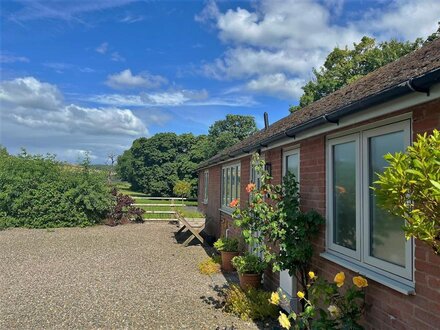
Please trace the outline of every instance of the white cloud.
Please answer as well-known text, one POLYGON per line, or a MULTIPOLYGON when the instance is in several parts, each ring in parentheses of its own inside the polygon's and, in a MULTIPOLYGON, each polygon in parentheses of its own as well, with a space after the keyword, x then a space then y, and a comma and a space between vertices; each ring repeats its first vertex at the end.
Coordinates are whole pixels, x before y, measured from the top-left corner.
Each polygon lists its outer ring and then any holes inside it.
POLYGON ((201 12, 201 13, 195 15, 194 19, 198 22, 204 23, 208 23, 210 21, 219 17, 221 13, 220 12, 214 0, 210 0, 201 12))
POLYGON ((112 52, 110 59, 113 61, 118 62, 125 62, 125 58, 118 53, 120 52, 118 52, 114 51, 116 52, 112 52))
POLYGON ((113 94, 102 94, 96 95, 90 97, 86 99, 87 101, 99 104, 116 106, 129 107, 141 107, 146 105, 144 101, 141 99, 140 95, 113 94))
POLYGON ((387 39, 399 37, 411 41, 419 37, 425 37, 437 30, 437 23, 440 19, 440 2, 437 0, 426 0, 422 1, 408 0, 402 0, 398 1, 393 1, 386 11, 374 10, 368 13, 361 24, 368 26, 370 31, 382 39, 387 39))
POLYGON ((86 157, 86 155, 88 156, 90 160, 95 160, 98 158, 91 150, 75 149, 66 149, 68 150, 65 150, 63 157, 64 156, 70 159, 75 159, 79 161, 80 161, 86 157))
POLYGON ((146 18, 145 17, 141 15, 134 15, 127 13, 124 17, 119 20, 119 22, 124 23, 130 24, 142 21, 146 18))
POLYGON ((116 89, 141 88, 155 88, 167 82, 166 78, 158 75, 152 75, 148 73, 142 73, 138 75, 133 75, 130 69, 126 69, 118 73, 108 76, 106 83, 109 87, 116 89))
POLYGON ((73 64, 60 62, 47 62, 42 64, 44 65, 44 66, 53 70, 56 72, 61 74, 69 70, 77 70, 84 73, 92 73, 96 71, 88 67, 81 67, 73 64))
POLYGON ((202 66, 203 74, 219 79, 242 78, 246 78, 259 75, 271 74, 275 72, 281 73, 299 74, 303 75, 308 73, 312 67, 318 64, 322 60, 321 52, 314 53, 309 56, 294 56, 288 51, 282 49, 273 51, 262 49, 258 49, 246 47, 238 47, 227 50, 222 58, 216 59, 213 63, 209 63, 202 66))
POLYGON ((105 54, 107 52, 109 44, 106 42, 101 43, 96 49, 95 47, 95 51, 101 54, 105 54))
POLYGON ((57 87, 47 83, 43 83, 32 77, 26 77, 3 82, 0 85, 0 101, 2 110, 1 115, 4 120, 8 121, 33 129, 47 130, 48 129, 61 132, 78 133, 90 135, 104 135, 108 134, 125 135, 133 136, 145 134, 147 132, 145 126, 140 119, 135 116, 131 110, 115 108, 95 108, 79 106, 74 104, 67 105, 63 103, 62 96, 57 87))
POLYGON ((175 92, 169 92, 147 93, 142 93, 141 98, 146 104, 158 106, 176 106, 181 105, 190 100, 183 92, 179 91, 175 92))
POLYGON ((48 1, 35 0, 31 1, 25 1, 21 2, 20 8, 6 17, 11 21, 22 22, 41 19, 56 19, 85 24, 83 17, 87 13, 120 7, 128 4, 134 0, 122 0, 100 1, 48 1))
POLYGON ((45 110, 54 110, 59 109, 63 101, 63 97, 56 86, 46 83, 41 82, 32 77, 27 77, 1 82, 0 85, 0 102, 23 108, 33 108, 45 110))
POLYGON ((285 99, 296 99, 300 97, 303 91, 300 87, 304 85, 305 81, 300 79, 288 79, 284 74, 280 73, 275 73, 277 74, 263 75, 258 77, 258 78, 250 80, 245 86, 247 90, 258 92, 262 94, 270 95, 285 99))
POLYGON ((214 26, 218 33, 218 37, 227 47, 226 51, 214 61, 202 65, 201 72, 209 77, 221 80, 226 79, 245 80, 243 87, 248 90, 288 99, 303 94, 296 84, 309 80, 312 75, 312 67, 319 68, 323 63, 328 53, 335 47, 352 46, 353 42, 358 42, 364 34, 376 37, 380 41, 396 38, 413 40, 420 36, 425 37, 436 30, 440 12, 440 2, 436 0, 419 1, 415 0, 397 0, 360 13, 347 12, 344 19, 334 19, 343 13, 343 0, 326 0, 322 1, 312 0, 261 0, 254 3, 250 10, 238 7, 221 12, 214 1, 210 1, 200 13, 194 17, 196 21, 214 26))
POLYGON ((27 57, 21 56, 17 56, 9 53, 3 52, 1 53, 0 54, 0 63, 7 63, 24 62, 26 63, 30 61, 29 60, 27 57))
POLYGON ((258 105, 251 96, 241 96, 237 95, 231 96, 224 96, 226 95, 210 97, 206 90, 176 90, 174 91, 167 91, 148 93, 145 92, 138 95, 134 94, 107 94, 93 95, 85 100, 98 104, 120 107, 165 107, 188 106, 214 106, 245 107, 258 105))

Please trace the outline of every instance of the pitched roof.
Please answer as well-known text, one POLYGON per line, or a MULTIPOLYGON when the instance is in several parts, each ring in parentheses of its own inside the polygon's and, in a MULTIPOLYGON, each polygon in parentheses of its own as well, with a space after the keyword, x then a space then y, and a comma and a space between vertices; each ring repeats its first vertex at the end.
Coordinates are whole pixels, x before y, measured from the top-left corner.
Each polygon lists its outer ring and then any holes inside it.
MULTIPOLYGON (((267 129, 263 129, 257 132, 245 139, 226 149, 199 165, 200 169, 224 160, 231 156, 237 156, 237 152, 244 150, 248 152, 254 147, 260 143, 274 136, 283 134, 288 130, 325 115, 330 115, 335 113, 339 110, 354 105, 355 107, 357 103, 400 86, 411 79, 422 77, 435 71, 440 71, 440 38, 409 54, 374 71, 352 83, 305 107, 272 124, 267 129)), ((438 80, 439 76, 437 74, 435 80, 438 80)))

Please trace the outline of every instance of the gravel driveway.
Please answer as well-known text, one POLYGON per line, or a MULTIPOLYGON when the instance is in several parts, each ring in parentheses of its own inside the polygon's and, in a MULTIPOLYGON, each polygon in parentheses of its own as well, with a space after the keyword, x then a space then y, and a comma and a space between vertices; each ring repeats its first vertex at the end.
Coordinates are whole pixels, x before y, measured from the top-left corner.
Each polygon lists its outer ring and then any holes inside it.
POLYGON ((199 274, 197 264, 208 256, 200 245, 185 247, 175 242, 174 233, 177 229, 175 225, 160 223, 145 223, 115 227, 98 226, 87 228, 70 228, 51 230, 38 230, 16 229, 0 231, 0 329, 38 329, 49 328, 112 329, 131 328, 154 329, 258 329, 257 325, 241 321, 236 317, 225 313, 206 302, 217 297, 214 287, 225 284, 225 279, 221 274, 211 277, 199 274))

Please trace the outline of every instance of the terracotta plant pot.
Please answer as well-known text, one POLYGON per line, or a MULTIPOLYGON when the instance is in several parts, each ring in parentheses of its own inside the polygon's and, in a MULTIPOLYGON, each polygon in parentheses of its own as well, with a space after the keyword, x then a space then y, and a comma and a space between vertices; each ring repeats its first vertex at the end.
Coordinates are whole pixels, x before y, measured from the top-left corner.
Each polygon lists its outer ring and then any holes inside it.
POLYGON ((233 272, 235 269, 232 264, 231 262, 232 258, 239 255, 239 253, 237 252, 231 252, 221 251, 221 255, 222 265, 221 267, 223 271, 228 272, 233 272))
POLYGON ((243 290, 251 288, 259 288, 259 287, 261 283, 262 275, 260 274, 240 274, 239 272, 239 276, 240 286, 243 290))

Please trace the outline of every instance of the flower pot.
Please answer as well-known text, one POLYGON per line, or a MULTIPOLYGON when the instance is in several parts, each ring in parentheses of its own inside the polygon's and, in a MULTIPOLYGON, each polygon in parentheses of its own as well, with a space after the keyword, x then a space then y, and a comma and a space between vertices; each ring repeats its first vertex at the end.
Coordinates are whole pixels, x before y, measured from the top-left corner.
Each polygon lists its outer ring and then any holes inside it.
POLYGON ((259 288, 259 287, 261 283, 262 275, 260 274, 240 274, 239 272, 239 275, 240 287, 245 290, 245 289, 254 288, 259 288))
POLYGON ((231 252, 221 251, 221 255, 222 265, 221 267, 223 271, 228 272, 232 272, 235 270, 231 262, 232 258, 239 255, 239 253, 237 252, 231 252))

